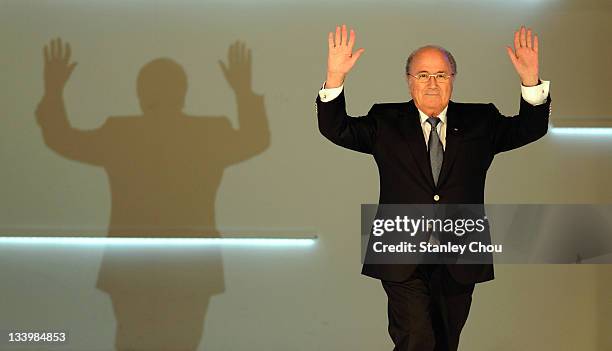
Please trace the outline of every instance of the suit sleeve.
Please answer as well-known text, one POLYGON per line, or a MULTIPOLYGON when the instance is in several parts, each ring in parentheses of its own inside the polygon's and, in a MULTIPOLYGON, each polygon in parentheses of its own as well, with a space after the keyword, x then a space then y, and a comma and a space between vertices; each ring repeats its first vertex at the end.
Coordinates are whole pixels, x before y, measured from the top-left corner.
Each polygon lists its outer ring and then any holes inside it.
POLYGON ((316 102, 319 132, 324 136, 335 144, 345 148, 364 153, 372 154, 376 140, 377 128, 377 120, 375 116, 378 110, 377 105, 373 106, 366 116, 358 117, 352 117, 347 115, 345 102, 344 91, 338 97, 328 102, 322 102, 319 96, 317 96, 316 102))
POLYGON ((530 104, 522 98, 521 99, 519 114, 512 117, 508 117, 501 114, 493 104, 488 104, 493 116, 491 119, 492 123, 492 141, 495 154, 515 149, 530 143, 539 139, 547 133, 549 121, 551 99, 549 95, 544 103, 536 106, 530 104))
POLYGON ((100 166, 104 165, 107 153, 113 142, 108 120, 99 128, 88 130, 83 130, 72 127, 69 121, 64 104, 63 99, 45 98, 39 103, 36 113, 37 122, 41 128, 44 141, 47 146, 61 156, 74 160, 100 166))

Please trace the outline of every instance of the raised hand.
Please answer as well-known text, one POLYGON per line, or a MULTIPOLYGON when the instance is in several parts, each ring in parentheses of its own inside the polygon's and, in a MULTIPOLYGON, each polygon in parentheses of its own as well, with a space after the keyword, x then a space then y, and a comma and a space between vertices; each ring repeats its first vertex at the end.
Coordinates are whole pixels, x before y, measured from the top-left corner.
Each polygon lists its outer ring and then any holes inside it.
POLYGON ((61 95, 68 79, 72 73, 77 64, 76 62, 70 63, 71 50, 70 46, 67 42, 64 47, 60 38, 51 40, 49 45, 45 45, 44 50, 44 79, 45 95, 61 95))
POLYGON ((228 83, 236 93, 243 93, 250 92, 252 88, 251 84, 252 80, 252 62, 251 49, 246 48, 245 43, 237 41, 228 48, 228 66, 223 61, 219 60, 219 64, 228 83))
POLYGON ((534 34, 532 39, 532 30, 522 26, 519 30, 514 33, 514 50, 508 46, 506 47, 508 55, 524 86, 534 86, 538 84, 539 80, 538 55, 539 45, 538 36, 534 34))
POLYGON ((350 38, 346 27, 343 23, 342 27, 338 26, 336 28, 335 35, 331 32, 328 33, 328 62, 326 88, 333 88, 342 85, 346 76, 364 51, 366 49, 360 48, 353 54, 353 49, 355 42, 355 33, 353 29, 350 30, 350 38))

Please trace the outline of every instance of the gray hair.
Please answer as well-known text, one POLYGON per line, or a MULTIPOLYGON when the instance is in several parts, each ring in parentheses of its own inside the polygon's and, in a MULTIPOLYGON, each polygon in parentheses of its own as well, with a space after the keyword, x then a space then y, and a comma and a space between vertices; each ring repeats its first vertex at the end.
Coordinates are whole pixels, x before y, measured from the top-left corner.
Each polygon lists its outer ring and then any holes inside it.
POLYGON ((438 50, 444 54, 450 63, 452 74, 457 74, 457 67, 456 62, 453 56, 449 51, 444 48, 440 46, 434 45, 427 45, 419 48, 415 50, 408 56, 405 69, 407 75, 410 70, 410 66, 416 54, 425 49, 434 49, 438 50))

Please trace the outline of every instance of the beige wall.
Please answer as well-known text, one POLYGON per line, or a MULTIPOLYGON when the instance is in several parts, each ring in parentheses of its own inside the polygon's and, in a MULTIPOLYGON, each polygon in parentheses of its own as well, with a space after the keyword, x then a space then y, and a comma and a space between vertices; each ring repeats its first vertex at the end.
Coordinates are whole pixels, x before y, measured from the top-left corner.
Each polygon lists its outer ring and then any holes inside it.
MULTIPOLYGON (((378 281, 359 276, 359 204, 377 201, 377 171, 370 157, 337 148, 318 134, 313 103, 315 94, 325 76, 326 32, 342 21, 356 27, 359 45, 367 49, 346 83, 349 114, 364 115, 373 102, 406 100, 407 90, 402 75, 405 57, 413 48, 430 42, 444 46, 455 54, 459 70, 453 99, 457 101, 495 102, 502 112, 513 115, 518 109, 519 83, 503 47, 511 43, 513 30, 524 22, 541 33, 541 77, 552 81, 553 119, 610 118, 612 111, 610 93, 612 46, 608 45, 612 7, 608 1, 459 1, 374 3, 367 1, 315 2, 279 1, 4 1, 0 3, 1 82, 0 175, 0 222, 5 236, 15 227, 38 227, 42 235, 63 228, 89 228, 91 232, 104 233, 109 223, 111 196, 105 172, 101 168, 67 160, 47 148, 33 114, 42 93, 42 45, 57 35, 70 42, 78 65, 66 89, 66 102, 72 126, 88 130, 102 125, 107 117, 140 114, 134 83, 140 67, 154 58, 169 57, 182 64, 190 81, 185 112, 194 115, 225 115, 238 127, 236 103, 217 63, 236 39, 244 40, 253 51, 253 87, 264 96, 272 143, 264 153, 225 169, 215 202, 216 218, 219 231, 243 230, 262 233, 314 232, 320 237, 313 248, 288 250, 256 249, 249 251, 233 249, 223 251, 224 293, 214 296, 208 306, 200 350, 366 350, 391 348, 386 331, 386 300, 378 281)), ((496 280, 476 287, 472 312, 462 338, 463 350, 610 350, 611 266, 496 266, 496 280)), ((116 318, 108 296, 95 288, 102 248, 0 249, 3 297, 0 301, 0 330, 16 328, 56 328, 71 331, 70 350, 110 349, 114 341, 116 318)), ((608 203, 612 202, 610 138, 561 137, 549 135, 534 145, 497 157, 488 176, 487 201, 495 203, 608 203)))

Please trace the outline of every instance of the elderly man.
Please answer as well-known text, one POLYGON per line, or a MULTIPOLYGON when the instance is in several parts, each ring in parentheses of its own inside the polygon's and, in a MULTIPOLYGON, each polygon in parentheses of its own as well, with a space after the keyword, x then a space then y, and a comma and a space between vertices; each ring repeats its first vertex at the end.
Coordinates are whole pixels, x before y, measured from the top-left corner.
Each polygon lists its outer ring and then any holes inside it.
MULTIPOLYGON (((502 115, 493 104, 469 104, 450 101, 457 72, 456 62, 450 52, 440 47, 429 45, 415 50, 407 59, 406 76, 412 101, 402 103, 375 104, 365 117, 354 118, 347 115, 343 87, 346 76, 364 51, 363 47, 354 52, 355 32, 344 25, 328 35, 328 56, 327 79, 317 98, 317 109, 319 129, 324 136, 337 145, 353 150, 373 155, 379 169, 380 179, 380 204, 482 204, 484 200, 484 187, 486 174, 495 154, 523 146, 546 135, 550 111, 549 82, 539 80, 538 61, 538 37, 523 26, 514 34, 514 48, 507 47, 507 53, 522 82, 522 96, 519 115, 510 118, 502 115)), ((475 284, 494 279, 493 266, 489 264, 452 265, 440 264, 369 264, 365 262, 361 273, 380 280, 388 298, 389 333, 395 345, 395 350, 457 350, 461 331, 468 316, 475 284)))

